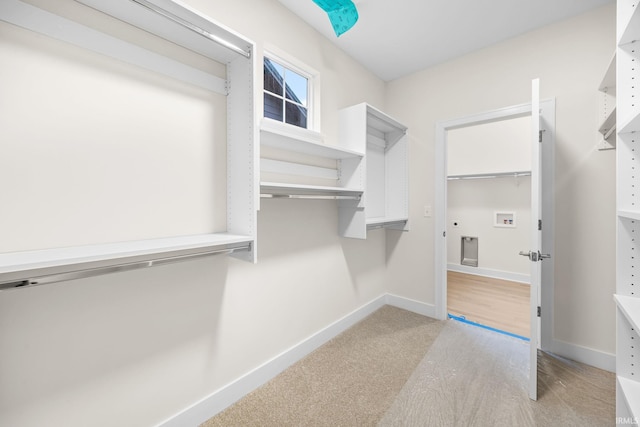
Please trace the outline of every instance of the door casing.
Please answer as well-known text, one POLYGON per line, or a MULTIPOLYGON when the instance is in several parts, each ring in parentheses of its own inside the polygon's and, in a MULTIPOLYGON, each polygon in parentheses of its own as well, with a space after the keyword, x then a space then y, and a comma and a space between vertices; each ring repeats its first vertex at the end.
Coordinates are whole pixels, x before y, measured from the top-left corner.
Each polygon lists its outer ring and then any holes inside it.
MULTIPOLYGON (((526 103, 436 123, 435 172, 435 235, 435 312, 437 318, 443 320, 447 318, 447 247, 446 241, 447 209, 447 134, 449 130, 522 117, 531 115, 531 103, 526 103)), ((543 253, 553 254, 554 242, 554 170, 555 120, 555 99, 540 101, 540 109, 542 136, 541 154, 542 158, 541 174, 542 178, 542 249, 543 253)), ((553 335, 554 256, 542 262, 542 276, 539 299, 541 307, 541 316, 538 329, 539 333, 538 342, 541 350, 550 349, 553 335)))

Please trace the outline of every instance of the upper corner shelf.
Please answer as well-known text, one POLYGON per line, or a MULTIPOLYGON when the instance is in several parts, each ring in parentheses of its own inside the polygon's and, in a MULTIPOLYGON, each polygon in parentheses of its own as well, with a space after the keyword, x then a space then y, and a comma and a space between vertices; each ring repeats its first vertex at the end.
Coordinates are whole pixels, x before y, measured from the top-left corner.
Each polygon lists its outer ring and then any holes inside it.
POLYGON ((632 327, 637 330, 640 328, 640 298, 620 295, 615 295, 614 298, 616 303, 618 307, 626 317, 632 327))
POLYGON ((373 129, 387 135, 387 142, 390 143, 394 142, 404 135, 407 131, 407 127, 374 107, 370 105, 366 105, 367 117, 367 125, 370 130, 373 129))
MULTIPOLYGON (((0 5, 0 20, 91 51, 221 94, 227 95, 227 87, 225 80, 213 74, 148 49, 119 37, 115 37, 92 27, 84 22, 77 22, 64 16, 64 10, 59 11, 60 15, 19 0, 1 0, 0 5)), ((170 0, 75 0, 79 8, 86 6, 168 41, 221 63, 228 64, 239 58, 251 58, 253 50, 253 43, 192 9, 170 0)))
POLYGON ((622 15, 629 17, 627 23, 619 23, 618 28, 618 45, 624 45, 640 39, 640 8, 636 7, 635 3, 629 2, 623 6, 618 1, 618 8, 625 7, 631 8, 631 10, 618 11, 619 16, 622 15))
POLYGON ((640 212, 638 212, 627 210, 618 210, 617 214, 618 216, 619 217, 631 220, 640 220, 640 212))
POLYGON ((226 63, 230 62, 238 56, 250 57, 252 49, 251 43, 211 19, 188 7, 171 0, 75 0, 132 25, 164 38, 214 60, 226 63))
POLYGON ((340 147, 330 146, 322 143, 322 137, 320 133, 307 129, 285 124, 269 119, 263 119, 260 126, 261 134, 260 140, 262 145, 269 146, 275 148, 314 156, 332 159, 342 159, 358 157, 363 157, 365 153, 340 147))

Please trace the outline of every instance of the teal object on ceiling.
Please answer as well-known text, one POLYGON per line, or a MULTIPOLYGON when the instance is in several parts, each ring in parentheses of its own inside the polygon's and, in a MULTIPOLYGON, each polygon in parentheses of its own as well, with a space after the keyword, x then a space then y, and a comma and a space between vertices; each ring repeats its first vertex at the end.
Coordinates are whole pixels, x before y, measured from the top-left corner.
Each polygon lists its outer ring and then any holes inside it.
POLYGON ((327 13, 335 33, 338 37, 353 27, 357 21, 359 16, 355 4, 350 0, 313 0, 315 4, 316 4, 327 13))

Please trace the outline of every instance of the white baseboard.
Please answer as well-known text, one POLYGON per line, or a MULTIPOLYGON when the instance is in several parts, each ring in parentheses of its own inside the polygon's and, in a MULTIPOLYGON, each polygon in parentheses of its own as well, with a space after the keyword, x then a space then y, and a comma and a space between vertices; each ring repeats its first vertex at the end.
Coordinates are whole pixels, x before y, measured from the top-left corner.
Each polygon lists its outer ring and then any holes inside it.
POLYGON ((505 271, 482 268, 473 267, 456 264, 447 264, 447 269, 451 271, 487 277, 494 278, 527 284, 530 284, 530 275, 526 274, 510 272, 505 271))
POLYGON ((552 339, 550 352, 562 357, 582 363, 604 370, 611 372, 615 372, 616 358, 615 354, 612 354, 570 343, 554 339, 552 339))
POLYGON ((386 294, 386 304, 425 316, 435 318, 435 306, 431 304, 428 304, 414 300, 390 294, 386 294))
MULTIPOLYGON (((387 295, 385 294, 357 309, 322 330, 270 360, 226 386, 199 401, 167 420, 158 424, 158 427, 174 427, 197 426, 212 417, 279 374, 290 366, 380 308, 387 304, 387 295)), ((406 304, 419 309, 417 301, 406 304)), ((394 301, 400 303, 401 297, 395 297, 394 301)))

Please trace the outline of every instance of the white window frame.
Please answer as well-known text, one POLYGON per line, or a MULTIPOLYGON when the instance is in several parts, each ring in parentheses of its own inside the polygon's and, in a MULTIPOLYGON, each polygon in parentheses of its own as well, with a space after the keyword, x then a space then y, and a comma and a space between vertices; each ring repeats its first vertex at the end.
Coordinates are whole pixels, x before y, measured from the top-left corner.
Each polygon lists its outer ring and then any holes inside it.
MULTIPOLYGON (((264 116, 264 104, 261 113, 263 120, 268 120, 301 129, 307 129, 311 131, 320 132, 320 73, 315 70, 311 67, 279 49, 270 45, 269 47, 264 50, 262 65, 264 68, 264 58, 267 58, 298 74, 303 77, 307 78, 308 83, 307 90, 307 127, 305 128, 268 118, 264 116)), ((264 77, 261 85, 263 94, 260 99, 264 100, 264 94, 267 93, 264 88, 264 77)))

